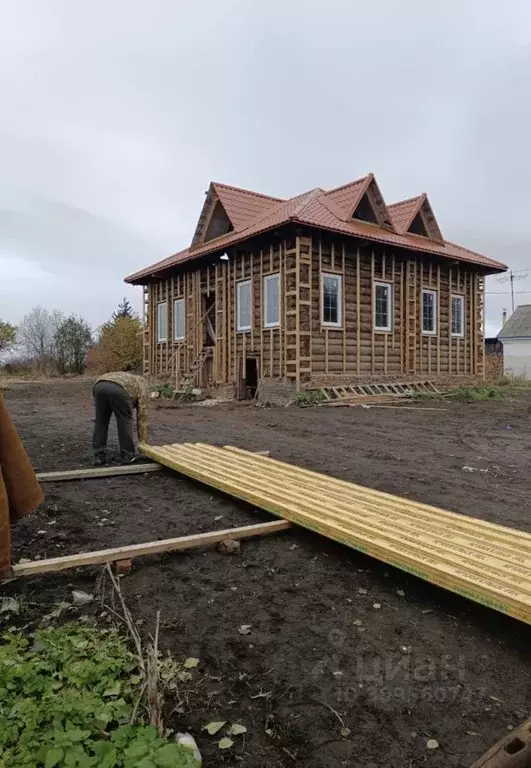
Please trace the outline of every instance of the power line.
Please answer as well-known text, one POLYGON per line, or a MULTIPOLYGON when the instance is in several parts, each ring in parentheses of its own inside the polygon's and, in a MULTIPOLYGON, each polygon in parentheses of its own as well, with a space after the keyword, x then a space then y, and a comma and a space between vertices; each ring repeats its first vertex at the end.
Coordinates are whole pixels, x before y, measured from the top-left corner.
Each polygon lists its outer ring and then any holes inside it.
POLYGON ((531 290, 529 291, 511 291, 507 290, 509 291, 485 291, 486 295, 507 295, 516 294, 531 294, 531 290))

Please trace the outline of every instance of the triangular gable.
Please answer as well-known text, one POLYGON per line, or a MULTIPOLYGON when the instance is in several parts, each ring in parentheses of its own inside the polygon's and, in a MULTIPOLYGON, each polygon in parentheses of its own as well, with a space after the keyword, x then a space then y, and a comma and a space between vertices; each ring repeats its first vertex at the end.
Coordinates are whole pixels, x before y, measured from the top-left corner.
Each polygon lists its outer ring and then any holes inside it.
POLYGON ((263 216, 277 207, 282 200, 264 195, 218 183, 212 182, 209 187, 200 217, 192 240, 191 247, 193 249, 210 241, 234 231, 240 231, 248 226, 255 220, 263 216))
POLYGON ((284 200, 272 197, 258 193, 214 182, 212 185, 236 231, 238 231, 248 226, 256 220, 276 209, 284 200))
POLYGON ((342 212, 341 218, 344 220, 349 219, 353 208, 359 201, 361 196, 366 190, 372 176, 372 174, 369 175, 350 183, 334 189, 324 194, 326 199, 334 204, 335 208, 342 212))
MULTIPOLYGON (((218 214, 222 215, 219 206, 219 199, 212 183, 210 184, 194 234, 192 240, 190 248, 194 248, 206 242, 205 237, 216 208, 218 214)), ((228 220, 228 216, 222 205, 221 207, 223 212, 228 220)), ((234 228, 232 224, 229 220, 231 226, 234 228)))
POLYGON ((413 234, 425 237, 442 244, 444 241, 443 237, 426 194, 424 192, 422 195, 402 201, 389 206, 389 210, 398 233, 403 234, 413 234))
POLYGON ((394 226, 390 215, 374 176, 370 173, 366 188, 354 206, 351 213, 350 218, 368 222, 390 230, 394 232, 394 226))
POLYGON ((347 221, 353 218, 380 226, 395 232, 392 219, 377 183, 372 173, 365 177, 342 187, 333 190, 325 195, 326 200, 331 202, 343 212, 342 220, 347 221))
POLYGON ((426 194, 424 194, 422 203, 419 210, 418 214, 421 218, 427 232, 427 236, 433 241, 443 243, 444 239, 426 194))

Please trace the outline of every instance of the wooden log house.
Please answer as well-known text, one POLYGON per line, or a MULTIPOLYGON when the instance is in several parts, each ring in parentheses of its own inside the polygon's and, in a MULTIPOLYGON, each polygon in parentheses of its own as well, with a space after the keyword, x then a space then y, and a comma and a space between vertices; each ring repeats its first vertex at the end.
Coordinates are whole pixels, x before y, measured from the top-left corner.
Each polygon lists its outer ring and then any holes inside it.
POLYGON ((484 376, 484 275, 505 271, 505 265, 444 240, 426 194, 387 206, 373 174, 328 192, 318 188, 291 199, 283 200, 216 183, 210 185, 190 247, 126 278, 128 283, 145 287, 144 373, 173 383, 175 387, 227 388, 241 399, 254 393, 260 381, 299 389, 379 381, 427 379, 445 381, 484 376))

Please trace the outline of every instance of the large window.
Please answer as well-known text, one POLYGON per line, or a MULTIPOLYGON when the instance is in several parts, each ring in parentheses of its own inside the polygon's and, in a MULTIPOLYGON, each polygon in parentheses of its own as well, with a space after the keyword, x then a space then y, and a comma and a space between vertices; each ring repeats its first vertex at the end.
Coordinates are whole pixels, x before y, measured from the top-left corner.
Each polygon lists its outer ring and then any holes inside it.
POLYGON ((249 280, 248 280, 237 283, 236 317, 237 325, 237 331, 246 331, 251 329, 252 321, 251 294, 251 281, 249 280))
POLYGON ((460 295, 451 295, 451 332, 453 337, 464 337, 464 296, 460 295))
POLYGON ((327 274, 323 274, 321 288, 321 321, 324 326, 333 327, 341 327, 342 323, 342 277, 338 275, 327 274))
POLYGON ((374 327, 376 331, 392 331, 392 308, 393 304, 392 285, 388 283, 375 283, 374 292, 374 327))
POLYGON ((422 292, 422 330, 423 334, 431 335, 435 335, 437 331, 437 293, 432 290, 424 289, 422 292))
POLYGON ((168 324, 167 309, 167 302, 162 302, 157 304, 157 343, 167 342, 167 328, 168 324))
POLYGON ((265 328, 269 328, 278 327, 280 323, 280 279, 278 274, 264 276, 263 282, 263 299, 264 303, 263 312, 263 323, 265 328))
POLYGON ((179 341, 185 339, 185 304, 184 299, 177 299, 174 301, 173 314, 173 327, 174 341, 179 341))

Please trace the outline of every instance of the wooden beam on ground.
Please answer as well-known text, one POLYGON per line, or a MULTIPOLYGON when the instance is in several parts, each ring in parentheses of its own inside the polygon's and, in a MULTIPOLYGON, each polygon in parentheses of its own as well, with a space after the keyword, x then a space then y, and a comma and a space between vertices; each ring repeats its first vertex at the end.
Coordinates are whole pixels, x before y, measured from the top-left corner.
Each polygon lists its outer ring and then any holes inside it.
POLYGON ((40 473, 36 474, 39 482, 52 482, 87 479, 111 477, 116 476, 148 473, 162 470, 161 465, 157 463, 146 463, 142 464, 137 464, 118 466, 111 466, 59 471, 40 473))
MULTIPOLYGON (((37 478, 39 482, 53 482, 77 480, 103 478, 108 477, 157 472, 163 469, 162 464, 155 463, 143 463, 128 465, 87 468, 71 470, 37 473, 37 478)), ((261 450, 252 452, 261 456, 270 456, 270 450, 261 450)))
POLYGON ((373 408, 391 409, 402 410, 428 411, 447 411, 447 408, 425 407, 420 406, 416 407, 414 406, 392 405, 371 405, 368 407, 373 408))
POLYGON ((229 539, 237 540, 277 533, 288 529, 293 526, 289 521, 283 520, 245 526, 151 542, 47 559, 14 565, 12 569, 13 576, 28 576, 86 566, 131 560, 137 557, 210 546, 229 539))

